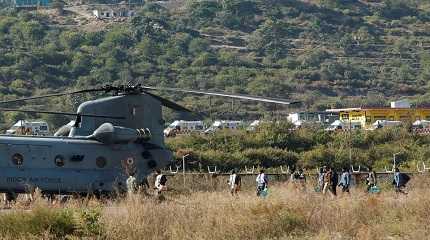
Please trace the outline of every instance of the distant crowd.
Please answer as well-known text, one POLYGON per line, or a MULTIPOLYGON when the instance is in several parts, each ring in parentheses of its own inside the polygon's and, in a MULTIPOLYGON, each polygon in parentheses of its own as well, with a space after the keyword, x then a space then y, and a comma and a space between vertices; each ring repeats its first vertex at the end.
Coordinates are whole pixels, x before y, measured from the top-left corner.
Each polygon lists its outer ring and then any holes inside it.
MULTIPOLYGON (((339 187, 343 194, 350 194, 351 178, 351 174, 348 168, 343 168, 339 180, 339 175, 332 167, 323 166, 319 171, 315 188, 315 192, 320 192, 325 196, 328 192, 333 196, 337 196, 337 188, 339 187)), ((407 174, 400 172, 399 168, 396 167, 394 171, 392 182, 395 192, 399 193, 408 194, 405 190, 407 182, 411 179, 407 174)), ((265 197, 268 195, 269 181, 268 176, 266 175, 264 170, 260 170, 260 172, 256 178, 256 195, 259 197, 265 197)), ((370 166, 366 179, 366 192, 371 193, 378 193, 382 190, 378 187, 377 174, 370 166)), ((299 188, 306 192, 307 181, 306 176, 303 169, 299 169, 291 174, 290 180, 296 188, 299 188)), ((241 179, 240 174, 233 170, 229 178, 228 184, 230 188, 230 193, 235 196, 239 193, 241 186, 241 179)))
MULTIPOLYGON (((337 190, 339 187, 343 194, 350 194, 351 178, 351 174, 348 168, 343 168, 341 174, 338 174, 334 168, 324 166, 319 169, 318 177, 315 184, 314 191, 322 193, 324 195, 329 194, 334 197, 337 196, 337 190)), ((392 182, 393 186, 395 192, 399 193, 408 194, 405 190, 407 182, 411 179, 407 174, 400 172, 399 168, 396 167, 394 171, 392 182)), ((255 180, 256 182, 256 195, 263 198, 269 195, 269 179, 264 170, 261 169, 255 180)), ((290 181, 294 186, 294 187, 303 191, 307 191, 307 178, 303 169, 299 169, 291 172, 290 181)), ((379 193, 381 190, 378 184, 377 173, 372 168, 368 168, 369 170, 366 177, 366 192, 371 193, 379 193)), ((159 198, 163 198, 162 192, 167 191, 167 179, 166 175, 162 174, 161 170, 156 170, 155 180, 153 188, 159 198)), ((241 176, 236 170, 232 170, 228 180, 228 184, 231 195, 236 196, 240 191, 242 183, 241 176)), ((143 184, 138 184, 135 176, 131 174, 126 182, 128 193, 131 194, 136 193, 140 187, 147 189, 151 188, 147 179, 145 177, 143 184)))

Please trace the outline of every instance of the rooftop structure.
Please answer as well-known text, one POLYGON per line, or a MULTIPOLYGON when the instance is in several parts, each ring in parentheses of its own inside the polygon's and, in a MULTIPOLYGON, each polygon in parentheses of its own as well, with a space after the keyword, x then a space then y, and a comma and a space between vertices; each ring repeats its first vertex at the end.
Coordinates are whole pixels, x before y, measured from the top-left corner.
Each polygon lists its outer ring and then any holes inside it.
POLYGON ((319 111, 317 112, 300 112, 290 113, 287 118, 287 120, 291 122, 297 126, 303 124, 301 123, 309 122, 320 123, 327 124, 327 125, 332 123, 336 120, 339 119, 339 114, 336 112, 319 111))
POLYGON ((356 121, 360 122, 363 128, 370 128, 372 124, 378 121, 383 121, 385 120, 390 121, 413 122, 417 120, 430 120, 430 108, 420 107, 422 108, 412 108, 408 101, 399 101, 395 102, 391 102, 391 107, 365 107, 353 108, 333 109, 329 109, 325 111, 339 114, 340 120, 347 121, 356 121))
POLYGON ((51 0, 14 0, 13 3, 14 7, 19 8, 35 8, 40 6, 44 6, 45 7, 50 6, 51 2, 51 0))
POLYGON ((93 10, 93 15, 98 19, 110 19, 122 17, 129 17, 134 16, 135 12, 133 10, 123 9, 95 9, 97 10, 93 10))
POLYGON ((98 19, 109 19, 122 18, 126 18, 131 17, 135 15, 135 10, 133 9, 133 5, 127 4, 123 2, 119 4, 111 4, 97 5, 93 11, 92 12, 94 17, 98 19))

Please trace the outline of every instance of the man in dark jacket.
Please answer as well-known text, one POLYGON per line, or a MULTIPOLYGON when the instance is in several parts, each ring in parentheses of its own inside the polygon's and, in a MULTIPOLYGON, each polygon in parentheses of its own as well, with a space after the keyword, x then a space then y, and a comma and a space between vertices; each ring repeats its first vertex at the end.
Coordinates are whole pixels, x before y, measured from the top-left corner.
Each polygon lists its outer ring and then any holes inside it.
POLYGON ((331 185, 330 190, 335 197, 337 195, 336 190, 338 182, 338 175, 335 169, 331 169, 331 185))

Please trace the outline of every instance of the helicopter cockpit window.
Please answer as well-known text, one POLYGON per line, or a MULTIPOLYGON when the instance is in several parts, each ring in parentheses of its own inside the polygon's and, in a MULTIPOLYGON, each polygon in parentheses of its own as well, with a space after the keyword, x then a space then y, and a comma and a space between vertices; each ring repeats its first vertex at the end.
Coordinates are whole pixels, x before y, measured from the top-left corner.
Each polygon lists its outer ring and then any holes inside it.
POLYGON ((64 166, 64 157, 60 155, 57 155, 54 160, 54 161, 56 165, 56 166, 60 167, 64 166))
POLYGON ((99 156, 96 160, 96 163, 97 167, 102 168, 104 168, 106 166, 107 162, 106 158, 100 156, 100 158, 99 156))
POLYGON ((79 115, 77 115, 75 120, 74 123, 73 127, 78 128, 80 128, 82 120, 82 117, 79 115))
POLYGON ((15 153, 12 157, 12 161, 15 165, 19 165, 19 166, 23 164, 23 160, 24 160, 22 155, 18 153, 15 153))

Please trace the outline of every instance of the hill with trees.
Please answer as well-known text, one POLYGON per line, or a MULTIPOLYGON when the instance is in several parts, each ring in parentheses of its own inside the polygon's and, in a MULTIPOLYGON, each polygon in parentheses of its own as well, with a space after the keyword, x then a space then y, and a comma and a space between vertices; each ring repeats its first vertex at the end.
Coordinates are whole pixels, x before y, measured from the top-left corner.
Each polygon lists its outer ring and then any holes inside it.
MULTIPOLYGON (((430 5, 427 1, 409 0, 368 1, 348 0, 268 0, 235 0, 201 1, 180 1, 179 7, 172 8, 164 3, 148 2, 138 9, 137 15, 128 21, 110 24, 105 28, 88 31, 78 26, 58 26, 53 23, 51 17, 40 12, 3 8, 0 18, 0 98, 5 99, 70 89, 77 89, 99 85, 133 82, 147 85, 223 91, 276 97, 303 101, 302 109, 323 109, 333 107, 367 105, 382 105, 390 100, 408 96, 416 105, 428 105, 430 53, 430 39, 429 35, 430 5)), ((202 110, 212 118, 253 119, 263 117, 275 117, 293 109, 264 104, 229 102, 223 100, 167 93, 162 94, 193 109, 202 110)), ((79 102, 92 96, 53 99, 48 102, 32 102, 32 108, 58 110, 74 110, 79 102)), ((0 120, 9 124, 23 115, 14 113, 3 113, 0 120)), ((40 115, 28 118, 43 117, 58 127, 65 119, 40 115)), ((170 120, 175 117, 168 112, 165 119, 170 120)))
MULTIPOLYGON (((332 107, 355 106, 381 106, 391 100, 407 97, 416 105, 428 105, 430 68, 430 2, 413 0, 363 1, 353 0, 236 0, 198 1, 188 0, 172 4, 148 2, 139 8, 136 15, 128 21, 104 25, 98 29, 89 30, 78 25, 56 25, 51 15, 38 10, 32 11, 3 8, 0 13, 0 98, 5 100, 25 96, 98 86, 108 84, 141 83, 145 85, 199 89, 267 96, 304 101, 302 105, 295 108, 243 102, 232 102, 222 99, 167 93, 162 94, 192 109, 205 113, 208 118, 252 119, 281 117, 288 111, 300 109, 319 110, 332 107)), ((232 162, 231 166, 251 164, 274 165, 298 163, 303 166, 313 167, 329 160, 341 165, 350 161, 346 149, 353 148, 352 163, 381 166, 388 163, 394 150, 390 144, 401 147, 410 160, 425 161, 427 140, 403 130, 396 129, 385 132, 356 134, 353 141, 340 134, 329 135, 314 129, 304 129, 293 133, 285 132, 287 126, 256 133, 237 132, 230 134, 221 133, 209 136, 191 136, 168 142, 171 148, 178 151, 192 151, 194 157, 206 164, 232 162), (424 155, 415 156, 417 148, 424 155), (396 130, 405 132, 396 136, 396 130)), ((83 95, 71 97, 54 98, 47 101, 33 101, 23 108, 74 111, 81 102, 98 96, 83 95)), ((0 114, 3 129, 21 118, 43 118, 56 128, 68 120, 63 117, 42 115, 29 115, 8 112, 0 114)), ((167 122, 175 118, 174 113, 167 111, 165 118, 167 122)))
MULTIPOLYGON (((429 48, 430 5, 424 1, 406 0, 369 1, 341 0, 300 1, 296 0, 245 0, 222 0, 216 1, 184 1, 177 8, 166 8, 160 4, 147 2, 130 21, 110 25, 97 31, 85 31, 77 27, 66 28, 57 26, 50 21, 50 16, 31 11, 3 8, 0 18, 0 98, 6 99, 74 88, 82 88, 109 83, 139 82, 148 85, 224 91, 284 98, 304 101, 303 109, 322 109, 330 107, 385 104, 387 100, 408 97, 419 105, 428 104, 429 72, 430 59, 429 48)), ((171 98, 193 109, 207 109, 206 113, 215 118, 255 118, 271 115, 275 112, 284 113, 289 109, 253 103, 232 104, 215 98, 209 108, 209 98, 166 94, 171 98)), ((48 103, 51 109, 73 110, 81 99, 55 99, 48 103)), ((8 113, 1 116, 9 124, 22 114, 8 113)))

